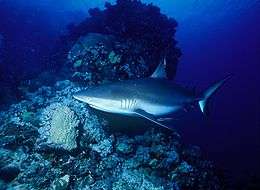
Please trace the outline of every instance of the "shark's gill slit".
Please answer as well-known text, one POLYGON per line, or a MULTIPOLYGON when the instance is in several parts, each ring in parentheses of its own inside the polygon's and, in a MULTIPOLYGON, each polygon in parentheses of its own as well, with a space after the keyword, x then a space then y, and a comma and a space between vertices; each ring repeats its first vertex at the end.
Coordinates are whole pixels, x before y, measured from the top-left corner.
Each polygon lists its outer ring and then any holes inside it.
POLYGON ((131 99, 128 99, 128 109, 130 109, 131 105, 131 99))
POLYGON ((134 99, 131 99, 131 104, 130 108, 131 110, 134 106, 134 99))
POLYGON ((136 105, 136 99, 133 99, 133 102, 132 109, 135 109, 136 105))

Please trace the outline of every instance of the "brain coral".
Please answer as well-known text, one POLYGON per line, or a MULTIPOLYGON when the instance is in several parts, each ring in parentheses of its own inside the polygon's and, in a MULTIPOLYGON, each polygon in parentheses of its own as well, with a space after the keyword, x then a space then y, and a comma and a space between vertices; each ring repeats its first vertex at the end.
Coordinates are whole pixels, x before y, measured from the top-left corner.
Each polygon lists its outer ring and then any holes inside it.
POLYGON ((38 130, 41 135, 42 139, 47 140, 47 143, 55 147, 63 148, 67 150, 71 150, 77 147, 76 139, 78 135, 78 131, 77 129, 79 122, 78 118, 77 117, 73 111, 67 106, 58 103, 54 103, 49 106, 44 110, 41 118, 42 123, 41 121, 42 127, 38 130))

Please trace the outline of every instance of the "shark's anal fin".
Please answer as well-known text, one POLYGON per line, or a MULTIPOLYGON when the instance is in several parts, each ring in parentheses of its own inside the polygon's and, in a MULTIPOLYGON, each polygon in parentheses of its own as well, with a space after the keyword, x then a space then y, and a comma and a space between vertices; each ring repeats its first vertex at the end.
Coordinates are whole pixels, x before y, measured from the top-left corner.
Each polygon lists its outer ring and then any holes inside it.
POLYGON ((135 112, 133 113, 135 113, 141 117, 142 117, 149 120, 150 121, 158 125, 168 129, 172 130, 174 130, 169 127, 163 124, 158 121, 157 120, 152 114, 148 113, 145 111, 141 109, 137 109, 133 111, 135 112))

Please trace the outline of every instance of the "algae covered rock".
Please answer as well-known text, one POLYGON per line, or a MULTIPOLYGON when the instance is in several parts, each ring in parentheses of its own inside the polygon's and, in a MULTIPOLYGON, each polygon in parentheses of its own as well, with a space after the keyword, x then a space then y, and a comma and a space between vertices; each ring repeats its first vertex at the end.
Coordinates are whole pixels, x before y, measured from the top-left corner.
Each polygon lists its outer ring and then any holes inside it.
POLYGON ((106 34, 91 33, 80 37, 69 52, 66 66, 71 73, 72 80, 83 83, 91 84, 102 83, 102 82, 136 78, 144 77, 148 75, 149 71, 148 67, 147 56, 143 53, 144 49, 142 49, 141 45, 133 42, 129 40, 120 39, 106 34))
POLYGON ((81 144, 83 147, 88 145, 83 143, 95 143, 99 142, 104 139, 106 135, 104 130, 102 126, 106 125, 105 124, 105 123, 100 121, 95 115, 91 115, 93 116, 86 118, 83 127, 83 132, 81 140, 81 144))
POLYGON ((53 104, 48 107, 43 111, 42 120, 42 126, 39 130, 40 135, 44 139, 46 139, 47 143, 51 146, 63 148, 67 150, 71 150, 75 148, 77 148, 77 144, 76 139, 78 135, 78 131, 77 126, 78 128, 79 121, 77 117, 73 111, 68 107, 58 103, 57 104, 53 104))
POLYGON ((122 172, 122 174, 117 182, 113 183, 113 185, 112 190, 122 190, 120 189, 129 190, 164 190, 163 186, 158 186, 150 179, 143 173, 136 171, 126 170, 122 172))
POLYGON ((112 64, 120 63, 121 59, 121 56, 116 54, 114 51, 111 51, 108 56, 109 60, 112 64))
POLYGON ((92 150, 98 153, 99 153, 99 154, 101 157, 105 157, 111 153, 113 149, 113 144, 112 146, 113 141, 112 138, 107 138, 105 139, 104 139, 96 144, 91 144, 90 146, 92 150))
POLYGON ((131 144, 125 143, 120 143, 118 144, 117 144, 116 148, 118 152, 124 154, 128 154, 132 152, 133 150, 133 148, 131 144))
POLYGON ((77 25, 70 25, 68 34, 62 37, 59 45, 54 53, 53 58, 61 63, 66 63, 65 67, 69 69, 74 80, 78 82, 91 83, 95 83, 102 82, 106 80, 119 80, 143 77, 150 75, 162 59, 166 56, 167 62, 167 73, 169 78, 173 78, 176 71, 178 60, 181 54, 180 50, 177 46, 177 42, 175 38, 177 23, 174 18, 170 18, 163 14, 158 7, 151 4, 145 4, 140 1, 124 0, 117 0, 114 4, 106 3, 104 9, 94 8, 89 10, 89 17, 77 25), (83 76, 90 73, 94 75, 90 80, 83 76), (79 75, 73 75, 76 72, 82 73, 79 75), (109 67, 105 68, 102 67, 109 64, 109 67))
POLYGON ((128 154, 132 153, 134 150, 133 141, 134 143, 133 139, 128 138, 123 136, 123 137, 117 139, 116 150, 118 153, 127 155, 128 154))
POLYGON ((53 190, 66 190, 68 186, 70 177, 69 175, 64 175, 64 176, 54 181, 53 182, 50 189, 53 190))
POLYGON ((181 54, 179 48, 175 47, 177 43, 174 38, 176 30, 177 23, 173 18, 169 18, 165 15, 161 13, 159 8, 150 4, 145 4, 140 1, 123 0, 119 0, 113 5, 106 2, 104 10, 94 9, 89 9, 89 17, 78 25, 74 25, 66 36, 63 37, 63 44, 61 49, 57 50, 62 58, 64 63, 66 63, 63 67, 68 71, 73 81, 86 84, 95 84, 110 81, 122 80, 147 77, 151 74, 162 59, 166 57, 167 61, 167 73, 169 78, 173 78, 175 74, 178 60, 181 54))
POLYGON ((114 41, 115 37, 111 35, 105 35, 98 33, 89 33, 85 36, 81 36, 74 45, 68 54, 68 59, 72 61, 78 58, 78 56, 82 56, 85 53, 93 48, 98 45, 100 45, 104 46, 107 51, 111 51, 114 45, 114 41))

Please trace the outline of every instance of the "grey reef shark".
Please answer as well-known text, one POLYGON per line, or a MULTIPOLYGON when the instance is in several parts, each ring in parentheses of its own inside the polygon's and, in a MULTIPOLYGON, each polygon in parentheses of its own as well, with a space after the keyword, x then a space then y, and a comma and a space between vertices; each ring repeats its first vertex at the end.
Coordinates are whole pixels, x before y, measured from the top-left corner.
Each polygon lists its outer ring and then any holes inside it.
POLYGON ((159 64, 153 74, 148 78, 122 81, 99 85, 90 87, 86 90, 76 93, 73 97, 78 100, 86 103, 92 108, 106 112, 119 114, 123 114, 129 116, 141 117, 149 120, 163 127, 170 129, 170 127, 162 123, 162 121, 169 119, 168 116, 180 110, 184 110, 188 107, 194 107, 195 104, 199 106, 200 110, 207 115, 207 109, 208 101, 211 97, 230 77, 230 76, 214 84, 200 94, 198 95, 192 90, 183 87, 167 79, 165 70, 166 62, 165 60, 159 64))

